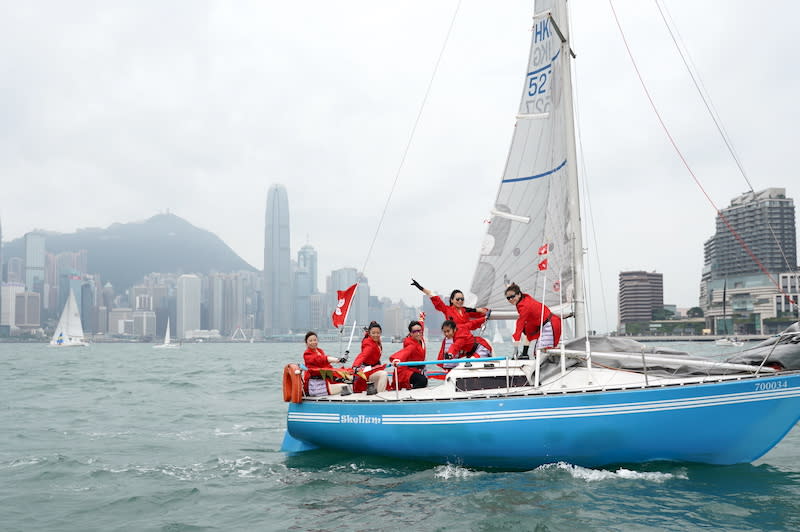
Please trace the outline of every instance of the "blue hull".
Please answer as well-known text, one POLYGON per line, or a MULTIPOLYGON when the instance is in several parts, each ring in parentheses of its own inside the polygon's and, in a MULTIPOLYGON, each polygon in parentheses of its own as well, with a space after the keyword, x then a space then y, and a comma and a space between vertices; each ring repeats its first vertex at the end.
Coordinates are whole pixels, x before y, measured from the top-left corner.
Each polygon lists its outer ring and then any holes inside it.
POLYGON ((584 466, 664 460, 724 464, 752 462, 774 447, 800 418, 800 374, 794 373, 766 378, 752 378, 718 383, 631 390, 455 400, 350 402, 312 401, 289 405, 286 438, 283 451, 290 452, 319 447, 360 453, 436 462, 511 469, 530 469, 545 463, 561 461, 584 466))

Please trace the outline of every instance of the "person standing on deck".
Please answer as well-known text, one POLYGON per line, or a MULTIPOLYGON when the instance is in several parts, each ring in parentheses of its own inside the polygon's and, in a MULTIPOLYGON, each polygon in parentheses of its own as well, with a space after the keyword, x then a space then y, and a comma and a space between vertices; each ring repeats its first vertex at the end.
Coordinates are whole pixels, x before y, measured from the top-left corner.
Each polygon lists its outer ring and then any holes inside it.
POLYGON ((491 312, 488 308, 475 309, 464 306, 464 296, 462 292, 456 289, 451 292, 449 305, 445 304, 438 295, 434 295, 431 290, 423 288, 416 280, 412 279, 411 285, 416 287, 431 299, 434 308, 443 313, 446 319, 454 322, 457 326, 452 344, 447 348, 447 353, 457 359, 455 355, 472 356, 482 345, 491 351, 490 347, 484 339, 474 336, 471 331, 482 326, 488 318, 491 312))
POLYGON ((519 316, 516 322, 516 327, 512 337, 515 346, 514 355, 518 355, 518 348, 524 332, 524 336, 522 353, 518 358, 525 359, 529 358, 528 352, 531 340, 536 340, 535 348, 542 349, 557 346, 561 336, 561 318, 555 314, 543 303, 526 294, 522 293, 520 287, 513 282, 505 289, 505 296, 508 301, 516 306, 519 316))

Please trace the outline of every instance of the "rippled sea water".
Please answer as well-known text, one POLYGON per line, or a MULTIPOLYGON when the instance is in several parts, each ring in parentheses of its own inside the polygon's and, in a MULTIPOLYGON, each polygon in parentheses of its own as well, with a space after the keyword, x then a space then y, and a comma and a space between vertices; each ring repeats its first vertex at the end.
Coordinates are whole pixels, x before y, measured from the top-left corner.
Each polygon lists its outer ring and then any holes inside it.
MULTIPOLYGON (((501 472, 320 451, 288 457, 279 451, 285 428, 286 405, 282 402, 281 380, 283 364, 302 358, 302 344, 189 344, 178 350, 157 350, 146 344, 94 344, 88 348, 59 349, 40 344, 0 344, 0 530, 368 530, 687 530, 705 528, 720 530, 800 530, 800 429, 796 428, 771 452, 754 464, 721 467, 676 463, 657 463, 589 469, 563 463, 551 464, 526 472, 501 472)), ((702 346, 710 356, 715 348, 702 346)), ((335 345, 322 347, 336 353, 335 345)))

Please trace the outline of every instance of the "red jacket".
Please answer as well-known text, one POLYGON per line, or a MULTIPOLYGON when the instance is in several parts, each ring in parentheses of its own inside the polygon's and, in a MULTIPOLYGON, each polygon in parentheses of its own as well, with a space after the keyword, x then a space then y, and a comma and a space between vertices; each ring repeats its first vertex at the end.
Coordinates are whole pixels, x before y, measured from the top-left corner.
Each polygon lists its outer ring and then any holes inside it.
MULTIPOLYGON (((402 349, 389 357, 392 360, 398 360, 401 362, 424 361, 426 357, 426 351, 423 343, 416 341, 409 335, 404 340, 402 349)), ((399 366, 395 368, 397 373, 396 380, 398 389, 411 389, 410 378, 415 373, 423 373, 423 366, 399 366)))
POLYGON ((454 355, 461 351, 470 351, 477 339, 470 331, 481 327, 486 322, 486 316, 478 312, 469 312, 464 309, 458 310, 454 306, 445 304, 440 296, 432 296, 431 301, 435 309, 443 313, 446 319, 455 322, 457 327, 454 338, 454 342, 448 352, 454 355))
POLYGON ((320 377, 320 369, 333 369, 333 367, 328 360, 327 356, 322 349, 318 348, 314 350, 307 348, 303 355, 305 365, 307 370, 304 374, 303 383, 306 395, 309 393, 308 384, 310 378, 315 377, 320 377))
POLYGON ((549 320, 552 326, 555 345, 558 345, 561 333, 561 321, 560 317, 554 314, 546 305, 527 294, 523 294, 516 305, 519 315, 516 323, 516 327, 512 337, 514 341, 519 341, 523 332, 524 332, 528 341, 540 338, 540 327, 545 322, 549 320))
POLYGON ((380 365, 380 360, 382 352, 382 346, 380 342, 376 342, 367 334, 362 341, 361 348, 361 352, 356 357, 353 363, 353 367, 364 366, 375 366, 380 365))

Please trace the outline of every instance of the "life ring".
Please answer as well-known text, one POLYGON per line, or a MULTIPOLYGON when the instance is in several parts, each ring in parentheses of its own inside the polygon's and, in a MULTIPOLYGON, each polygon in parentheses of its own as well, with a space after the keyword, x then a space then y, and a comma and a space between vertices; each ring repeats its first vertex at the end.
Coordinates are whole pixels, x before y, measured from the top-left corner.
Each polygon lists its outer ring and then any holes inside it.
POLYGON ((303 387, 301 377, 301 370, 297 364, 287 364, 285 367, 283 377, 283 397, 285 402, 289 402, 298 403, 302 402, 303 387))

